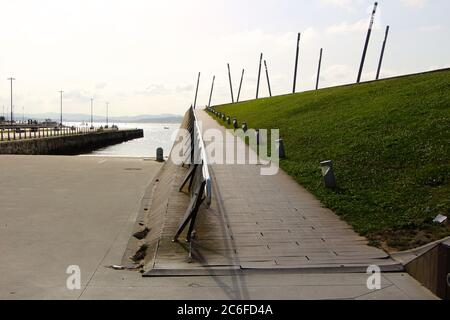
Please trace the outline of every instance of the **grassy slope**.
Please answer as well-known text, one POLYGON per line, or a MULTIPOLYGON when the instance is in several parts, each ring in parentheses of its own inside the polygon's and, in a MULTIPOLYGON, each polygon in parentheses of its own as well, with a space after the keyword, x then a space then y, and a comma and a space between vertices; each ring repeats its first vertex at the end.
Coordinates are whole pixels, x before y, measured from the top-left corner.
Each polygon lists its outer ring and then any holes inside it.
POLYGON ((281 167, 320 199, 323 203, 345 219, 360 233, 369 237, 373 243, 399 249, 404 249, 420 245, 450 234, 449 226, 437 227, 430 222, 438 214, 450 215, 450 71, 439 72, 345 87, 339 87, 215 107, 220 111, 230 116, 236 116, 239 122, 246 121, 251 128, 278 128, 285 142, 288 158, 281 163, 281 167), (339 188, 333 191, 324 188, 318 162, 333 159, 339 188))

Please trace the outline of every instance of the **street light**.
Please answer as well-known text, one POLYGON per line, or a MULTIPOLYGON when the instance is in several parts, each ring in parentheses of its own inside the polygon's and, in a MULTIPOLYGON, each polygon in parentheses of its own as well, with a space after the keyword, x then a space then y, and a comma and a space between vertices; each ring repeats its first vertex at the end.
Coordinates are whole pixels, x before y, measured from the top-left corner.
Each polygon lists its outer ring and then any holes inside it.
POLYGON ((62 128, 63 124, 63 95, 64 91, 59 91, 60 95, 60 125, 62 128))
POLYGON ((106 102, 106 128, 110 127, 109 126, 109 102, 106 102))
POLYGON ((94 128, 93 123, 93 100, 95 99, 91 98, 91 129, 92 129, 94 128))
POLYGON ((11 77, 7 79, 7 80, 11 82, 11 109, 10 113, 12 114, 10 114, 11 126, 13 123, 13 81, 16 80, 15 78, 11 77))

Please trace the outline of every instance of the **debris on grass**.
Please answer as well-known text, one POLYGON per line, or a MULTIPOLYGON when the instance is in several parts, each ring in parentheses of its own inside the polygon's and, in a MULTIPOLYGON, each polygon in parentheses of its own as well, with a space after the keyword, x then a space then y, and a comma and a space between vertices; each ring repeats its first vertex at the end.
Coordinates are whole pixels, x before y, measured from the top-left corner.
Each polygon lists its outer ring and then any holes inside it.
POLYGON ((448 218, 449 217, 440 214, 438 215, 437 215, 433 221, 435 223, 442 224, 446 222, 448 218))

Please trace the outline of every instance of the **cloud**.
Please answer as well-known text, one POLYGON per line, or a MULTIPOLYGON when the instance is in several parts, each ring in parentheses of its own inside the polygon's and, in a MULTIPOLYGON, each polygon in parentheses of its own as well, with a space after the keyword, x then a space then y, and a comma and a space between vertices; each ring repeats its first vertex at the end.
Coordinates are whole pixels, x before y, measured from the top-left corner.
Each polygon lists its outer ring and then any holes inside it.
MULTIPOLYGON (((326 31, 327 34, 340 34, 358 32, 366 32, 369 26, 369 20, 366 18, 360 20, 353 23, 349 23, 345 21, 338 24, 333 25, 327 28, 326 31)), ((380 29, 380 24, 378 19, 376 19, 374 24, 373 29, 378 30, 380 29)))
POLYGON ((425 5, 426 1, 427 0, 400 0, 403 4, 409 7, 414 8, 421 8, 425 5))
POLYGON ((99 83, 95 85, 95 89, 105 89, 107 87, 107 83, 103 82, 99 83))
POLYGON ((425 26, 419 27, 419 31, 422 32, 435 32, 440 31, 445 28, 439 25, 431 25, 429 26, 425 26))
POLYGON ((348 12, 353 13, 357 12, 361 5, 365 3, 364 0, 320 0, 320 1, 323 5, 337 7, 341 9, 347 10, 348 12))
POLYGON ((139 95, 148 96, 163 95, 171 93, 172 91, 164 85, 162 84, 152 84, 146 87, 145 90, 139 90, 134 92, 139 95))
POLYGON ((93 97, 86 92, 87 91, 79 90, 70 90, 72 91, 65 92, 64 95, 64 99, 70 100, 74 102, 80 103, 84 103, 90 101, 90 99, 93 97))

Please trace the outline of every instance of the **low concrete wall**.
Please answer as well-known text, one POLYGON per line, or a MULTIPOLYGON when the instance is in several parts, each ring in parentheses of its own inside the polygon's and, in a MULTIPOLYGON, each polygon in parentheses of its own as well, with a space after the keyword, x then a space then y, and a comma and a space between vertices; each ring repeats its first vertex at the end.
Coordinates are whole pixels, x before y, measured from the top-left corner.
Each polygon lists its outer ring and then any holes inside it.
POLYGON ((0 142, 0 154, 12 154, 35 155, 72 155, 84 153, 104 147, 134 139, 143 137, 143 129, 134 129, 132 130, 106 131, 102 132, 96 132, 76 135, 30 139, 25 140, 9 141, 0 142))

